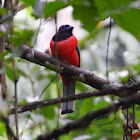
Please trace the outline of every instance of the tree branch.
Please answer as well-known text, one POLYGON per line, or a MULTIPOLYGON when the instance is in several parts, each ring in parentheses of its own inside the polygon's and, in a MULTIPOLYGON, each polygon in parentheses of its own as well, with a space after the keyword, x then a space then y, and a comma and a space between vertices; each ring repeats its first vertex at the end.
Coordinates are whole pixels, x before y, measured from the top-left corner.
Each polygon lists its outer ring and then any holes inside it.
POLYGON ((9 119, 8 118, 4 118, 4 121, 6 125, 6 128, 8 132, 8 134, 12 136, 13 137, 8 138, 11 140, 15 139, 13 140, 18 140, 12 131, 9 125, 9 119))
MULTIPOLYGON (((108 83, 110 88, 118 88, 122 86, 121 84, 109 81, 108 81, 105 79, 101 78, 97 76, 93 73, 88 71, 83 70, 72 65, 70 65, 63 61, 55 59, 55 58, 49 55, 38 51, 28 47, 24 45, 22 45, 19 49, 18 53, 18 57, 40 65, 50 69, 54 71, 62 74, 62 73, 66 75, 73 76, 71 77, 75 80, 86 84, 100 90, 103 89, 108 88, 108 83), (58 67, 58 62, 60 65, 60 67, 58 67)), ((7 51, 8 50, 11 50, 11 48, 10 46, 6 46, 7 51)))
MULTIPOLYGON (((0 70, 4 72, 1 72, 0 75, 0 83, 1 91, 0 93, 2 94, 1 97, 2 95, 2 99, 7 105, 8 103, 8 96, 7 89, 6 80, 5 67, 4 62, 4 58, 0 60, 0 70)), ((8 139, 12 140, 12 139, 14 135, 11 130, 10 126, 9 125, 9 118, 7 117, 8 118, 3 118, 5 123, 7 133, 8 139)), ((5 35, 4 35, 0 37, 0 54, 1 56, 4 52, 5 44, 5 35)))
POLYGON ((136 102, 140 102, 140 94, 136 94, 138 95, 134 95, 130 97, 128 97, 124 102, 123 100, 117 103, 114 103, 114 104, 107 107, 99 110, 97 111, 93 111, 87 114, 82 118, 79 120, 78 121, 69 123, 63 127, 58 129, 56 129, 50 133, 44 135, 40 135, 38 138, 38 140, 51 140, 55 138, 55 139, 59 137, 61 135, 67 134, 68 133, 73 130, 84 128, 89 126, 93 120, 103 117, 105 117, 112 113, 112 112, 116 112, 121 106, 126 107, 128 107, 136 102))
MULTIPOLYGON (((46 106, 52 105, 57 103, 64 102, 81 99, 87 98, 95 96, 101 96, 111 94, 122 97, 123 96, 135 94, 140 88, 140 84, 136 84, 128 85, 124 86, 118 83, 108 81, 95 75, 95 74, 78 68, 59 60, 57 60, 49 55, 35 50, 24 45, 20 47, 20 51, 18 53, 20 58, 24 59, 29 61, 40 65, 50 69, 56 72, 71 76, 74 80, 87 84, 97 89, 106 89, 106 90, 96 92, 79 94, 74 96, 58 98, 39 102, 35 102, 18 108, 18 113, 22 113, 23 112, 28 111, 46 106), (107 89, 108 85, 111 89, 107 89), (58 62, 60 65, 60 67, 58 67, 58 62)), ((40 136, 38 139, 40 140, 47 139, 56 138, 60 135, 65 134, 75 129, 87 127, 89 125, 90 125, 91 121, 102 116, 106 116, 106 115, 111 113, 115 110, 118 110, 120 106, 124 105, 128 105, 128 103, 132 104, 133 103, 131 102, 140 104, 140 95, 136 95, 136 98, 131 97, 131 98, 126 99, 126 101, 122 101, 118 103, 98 111, 94 112, 92 112, 88 114, 80 120, 74 123, 71 123, 63 127, 64 128, 57 129, 51 133, 47 135, 40 136), (85 122, 83 121, 88 120, 85 122)), ((10 114, 14 114, 14 109, 13 107, 10 114)), ((7 47, 8 50, 11 47, 7 47)))
MULTIPOLYGON (((113 95, 121 97, 128 96, 133 96, 131 95, 136 94, 137 91, 140 90, 140 84, 136 84, 132 85, 127 86, 129 85, 127 85, 122 87, 118 89, 108 89, 101 91, 85 93, 79 94, 72 96, 58 98, 42 101, 37 101, 27 105, 19 107, 18 108, 17 112, 20 113, 22 113, 28 111, 35 110, 35 109, 44 107, 52 105, 59 103, 70 101, 77 100, 79 100, 92 97, 108 95, 113 95)), ((11 109, 9 114, 14 114, 14 110, 16 109, 13 108, 11 109)), ((138 102, 135 103, 140 104, 139 100, 138 102)))

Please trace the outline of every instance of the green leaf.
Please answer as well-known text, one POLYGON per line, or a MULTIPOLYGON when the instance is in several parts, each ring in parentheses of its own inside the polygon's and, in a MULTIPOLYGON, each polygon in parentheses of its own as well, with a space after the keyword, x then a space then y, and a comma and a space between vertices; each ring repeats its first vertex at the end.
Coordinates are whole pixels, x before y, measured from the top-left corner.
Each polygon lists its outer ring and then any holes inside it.
POLYGON ((0 60, 1 60, 8 54, 10 53, 6 51, 2 53, 0 53, 0 60))
POLYGON ((140 75, 140 63, 138 63, 138 64, 133 66, 134 69, 137 73, 137 75, 140 75))
POLYGON ((4 8, 0 8, 0 15, 6 15, 7 12, 6 11, 4 8))
POLYGON ((14 76, 13 75, 13 70, 11 65, 7 65, 9 66, 6 66, 6 74, 11 81, 15 81, 13 79, 14 76))
POLYGON ((91 98, 87 98, 89 99, 85 99, 82 104, 80 110, 80 115, 82 116, 89 112, 90 110, 91 112, 94 108, 93 100, 95 99, 91 98), (87 108, 87 106, 88 106, 88 107, 87 108))
POLYGON ((100 20, 103 20, 107 18, 108 16, 105 14, 108 10, 106 6, 106 4, 105 0, 95 0, 95 5, 97 9, 100 20))
POLYGON ((104 108, 102 107, 106 107, 110 104, 106 102, 104 102, 104 101, 101 97, 101 101, 100 101, 96 104, 94 104, 94 110, 98 110, 104 108))
MULTIPOLYGON (((11 64, 9 65, 7 65, 6 68, 6 74, 11 81, 14 81, 13 69, 11 64)), ((22 77, 27 78, 27 75, 24 73, 25 72, 20 69, 16 68, 16 76, 18 80, 20 76, 24 76, 22 77)))
POLYGON ((119 26, 121 27, 135 36, 137 40, 138 39, 140 42, 140 29, 139 25, 140 27, 140 22, 137 21, 140 21, 140 10, 136 9, 132 9, 121 13, 121 15, 112 15, 112 16, 119 26))
POLYGON ((54 119, 55 115, 54 107, 52 106, 47 106, 49 107, 44 107, 40 109, 40 113, 46 118, 51 120, 54 119))
POLYGON ((129 76, 125 76, 127 77, 120 77, 120 80, 122 84, 127 84, 129 80, 129 76))
POLYGON ((133 7, 132 4, 137 1, 127 0, 94 0, 96 1, 90 0, 74 0, 72 3, 72 5, 74 9, 74 14, 73 12, 74 17, 76 20, 80 20, 82 23, 82 27, 88 31, 90 34, 96 27, 97 23, 101 20, 103 20, 110 16, 115 20, 120 27, 134 35, 139 41, 140 39, 140 30, 139 26, 140 16, 140 9, 133 7))
POLYGON ((47 3, 44 9, 45 18, 52 17, 50 16, 54 16, 57 11, 68 6, 69 5, 61 1, 55 1, 57 2, 53 2, 47 3))
POLYGON ((19 104, 19 106, 27 105, 27 103, 28 103, 26 99, 23 99, 19 104))
POLYGON ((34 6, 35 5, 35 1, 37 0, 21 0, 25 5, 30 6, 34 6))
POLYGON ((4 33, 0 31, 0 36, 1 38, 4 34, 4 33))
POLYGON ((40 74, 38 75, 37 76, 37 80, 39 81, 45 78, 45 75, 44 74, 40 74))
POLYGON ((4 123, 0 122, 0 136, 2 136, 6 137, 6 129, 4 123))
POLYGON ((27 77, 26 73, 22 70, 18 68, 17 71, 19 76, 23 76, 24 78, 28 78, 27 77))
POLYGON ((9 42, 13 45, 15 46, 19 46, 25 44, 29 46, 31 46, 31 40, 34 34, 33 30, 23 30, 18 29, 14 30, 14 33, 13 38, 9 38, 9 42))
POLYGON ((98 16, 97 9, 95 6, 94 2, 93 2, 90 0, 86 0, 78 1, 80 0, 76 0, 74 1, 73 1, 72 5, 74 9, 73 15, 76 20, 80 20, 82 23, 82 27, 88 31, 89 33, 93 33, 92 32, 95 28, 99 20, 96 17, 98 16))
POLYGON ((31 69, 31 73, 33 73, 33 74, 37 72, 40 67, 37 65, 36 65, 31 69))
POLYGON ((102 11, 103 9, 103 12, 100 12, 100 15, 102 19, 103 15, 107 17, 110 16, 114 17, 113 18, 117 23, 117 24, 125 30, 129 32, 135 36, 139 41, 140 39, 140 30, 139 26, 140 16, 140 9, 137 9, 131 6, 132 3, 130 3, 135 1, 127 0, 119 0, 115 1, 115 0, 114 1, 110 0, 96 0, 96 5, 98 9, 98 11, 102 11))

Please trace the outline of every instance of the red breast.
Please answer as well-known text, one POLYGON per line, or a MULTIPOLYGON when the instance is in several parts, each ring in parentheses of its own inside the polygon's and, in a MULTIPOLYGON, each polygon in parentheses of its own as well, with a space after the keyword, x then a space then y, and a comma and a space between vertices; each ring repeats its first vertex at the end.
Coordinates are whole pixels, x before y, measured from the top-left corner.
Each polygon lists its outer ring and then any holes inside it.
MULTIPOLYGON (((80 62, 79 63, 79 59, 76 49, 78 45, 78 41, 76 37, 74 36, 70 36, 70 37, 64 40, 60 41, 57 42, 56 46, 57 52, 57 56, 59 59, 67 61, 68 63, 77 67, 78 67, 80 62)), ((54 55, 55 49, 54 45, 55 47, 55 41, 51 40, 50 46, 52 54, 53 57, 54 55)))

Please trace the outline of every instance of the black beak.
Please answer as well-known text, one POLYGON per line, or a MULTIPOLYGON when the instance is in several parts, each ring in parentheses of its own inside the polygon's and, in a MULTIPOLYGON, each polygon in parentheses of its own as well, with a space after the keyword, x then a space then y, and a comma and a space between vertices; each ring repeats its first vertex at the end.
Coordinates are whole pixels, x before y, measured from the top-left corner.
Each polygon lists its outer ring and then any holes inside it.
POLYGON ((69 26, 68 28, 67 26, 67 29, 72 31, 74 27, 73 26, 69 26))

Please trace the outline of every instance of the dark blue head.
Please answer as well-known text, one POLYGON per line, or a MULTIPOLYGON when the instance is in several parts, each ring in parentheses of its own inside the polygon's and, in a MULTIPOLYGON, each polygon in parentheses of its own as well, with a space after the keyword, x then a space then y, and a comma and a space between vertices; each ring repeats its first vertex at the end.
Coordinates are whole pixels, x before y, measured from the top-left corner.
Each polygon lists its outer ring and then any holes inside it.
POLYGON ((73 27, 69 25, 64 25, 60 26, 60 27, 58 31, 61 32, 69 31, 72 32, 72 31, 74 27, 73 27))
POLYGON ((53 41, 56 41, 57 38, 57 41, 61 41, 66 39, 72 36, 72 34, 73 36, 72 31, 74 27, 73 27, 69 25, 64 25, 60 26, 60 27, 57 33, 57 35, 56 33, 53 37, 53 41))

